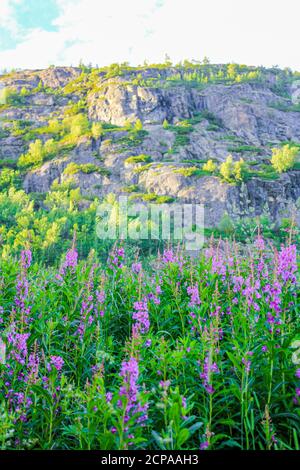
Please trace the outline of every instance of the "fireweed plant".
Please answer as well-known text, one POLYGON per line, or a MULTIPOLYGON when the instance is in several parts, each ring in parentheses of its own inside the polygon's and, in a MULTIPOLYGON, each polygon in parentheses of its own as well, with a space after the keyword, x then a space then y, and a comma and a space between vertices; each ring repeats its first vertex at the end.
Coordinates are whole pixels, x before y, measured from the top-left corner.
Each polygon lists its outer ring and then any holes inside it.
POLYGON ((36 263, 30 250, 22 252, 18 263, 6 260, 1 262, 0 279, 0 398, 0 449, 183 449, 300 449, 298 438, 300 431, 300 329, 296 247, 292 244, 276 249, 259 236, 248 253, 239 251, 238 246, 212 243, 198 258, 191 260, 178 249, 168 248, 145 268, 137 258, 133 264, 126 262, 126 253, 122 245, 114 247, 105 266, 100 265, 93 251, 85 261, 79 261, 75 245, 66 253, 58 269, 44 267, 36 263))

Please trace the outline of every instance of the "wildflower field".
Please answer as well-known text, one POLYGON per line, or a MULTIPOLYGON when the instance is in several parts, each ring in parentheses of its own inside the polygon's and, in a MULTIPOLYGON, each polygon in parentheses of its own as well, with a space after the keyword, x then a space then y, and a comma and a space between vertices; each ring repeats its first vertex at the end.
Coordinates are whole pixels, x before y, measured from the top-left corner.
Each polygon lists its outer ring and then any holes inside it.
POLYGON ((86 260, 79 260, 75 245, 68 251, 57 268, 41 266, 28 249, 22 252, 19 261, 2 260, 0 271, 0 445, 1 449, 220 449, 300 449, 300 329, 296 247, 292 244, 276 249, 259 236, 251 249, 241 252, 236 245, 213 245, 193 260, 186 258, 179 249, 166 248, 155 260, 128 262, 123 246, 114 247, 106 264, 101 264, 93 251, 86 260))

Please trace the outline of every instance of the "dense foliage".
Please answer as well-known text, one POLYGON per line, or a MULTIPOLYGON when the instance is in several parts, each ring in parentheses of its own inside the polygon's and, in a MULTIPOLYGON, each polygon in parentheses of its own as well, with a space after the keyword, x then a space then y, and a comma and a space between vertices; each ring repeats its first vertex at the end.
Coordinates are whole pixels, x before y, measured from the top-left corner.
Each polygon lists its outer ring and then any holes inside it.
POLYGON ((125 449, 129 448, 192 449, 217 449, 234 447, 240 449, 300 449, 298 439, 300 424, 299 294, 297 281, 296 246, 290 245, 282 246, 278 251, 258 236, 252 249, 240 251, 238 245, 212 244, 201 256, 192 261, 185 258, 179 250, 166 249, 161 256, 148 262, 146 269, 138 260, 128 264, 123 247, 114 247, 105 266, 98 263, 94 251, 81 263, 74 245, 64 256, 58 268, 44 268, 33 259, 30 249, 22 251, 19 264, 9 260, 0 262, 0 315, 1 343, 0 368, 1 410, 0 443, 2 449, 125 449))

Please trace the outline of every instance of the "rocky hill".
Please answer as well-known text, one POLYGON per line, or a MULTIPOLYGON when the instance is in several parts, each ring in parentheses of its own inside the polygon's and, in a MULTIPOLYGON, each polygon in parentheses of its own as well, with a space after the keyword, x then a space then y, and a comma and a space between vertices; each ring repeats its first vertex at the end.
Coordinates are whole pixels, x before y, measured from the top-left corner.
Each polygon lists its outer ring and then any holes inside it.
POLYGON ((233 218, 266 214, 274 221, 295 215, 299 221, 300 174, 298 161, 288 172, 277 174, 269 163, 273 148, 279 148, 286 144, 300 148, 300 109, 295 100, 300 89, 298 75, 288 70, 254 68, 233 65, 204 65, 194 66, 190 65, 174 67, 167 65, 136 68, 114 65, 106 69, 72 68, 51 68, 44 70, 14 72, 0 77, 0 89, 2 100, 0 107, 0 156, 2 172, 10 167, 12 179, 17 173, 25 192, 33 194, 42 205, 47 193, 67 188, 79 188, 83 206, 95 197, 101 198, 111 193, 130 195, 131 200, 162 202, 199 202, 205 204, 206 226, 217 226, 225 212, 233 218), (220 176, 219 169, 230 153, 235 161, 244 160, 244 172, 242 177, 230 180, 220 176), (210 159, 214 166, 209 170, 205 164, 210 159))

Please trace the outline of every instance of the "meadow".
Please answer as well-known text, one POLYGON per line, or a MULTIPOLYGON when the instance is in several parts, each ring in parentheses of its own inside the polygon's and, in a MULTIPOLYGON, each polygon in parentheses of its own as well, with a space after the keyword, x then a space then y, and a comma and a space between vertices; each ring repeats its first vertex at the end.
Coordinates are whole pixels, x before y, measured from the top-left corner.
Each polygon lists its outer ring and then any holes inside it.
POLYGON ((178 248, 167 247, 156 259, 128 262, 124 246, 114 246, 106 263, 100 263, 94 251, 85 259, 79 260, 75 244, 66 252, 58 267, 46 267, 37 262, 30 250, 23 250, 17 262, 12 259, 2 260, 0 270, 0 449, 7 449, 228 449, 299 449, 300 413, 300 333, 296 245, 288 244, 277 249, 259 235, 252 246, 241 251, 239 246, 228 242, 212 242, 196 259, 190 259, 178 248))

